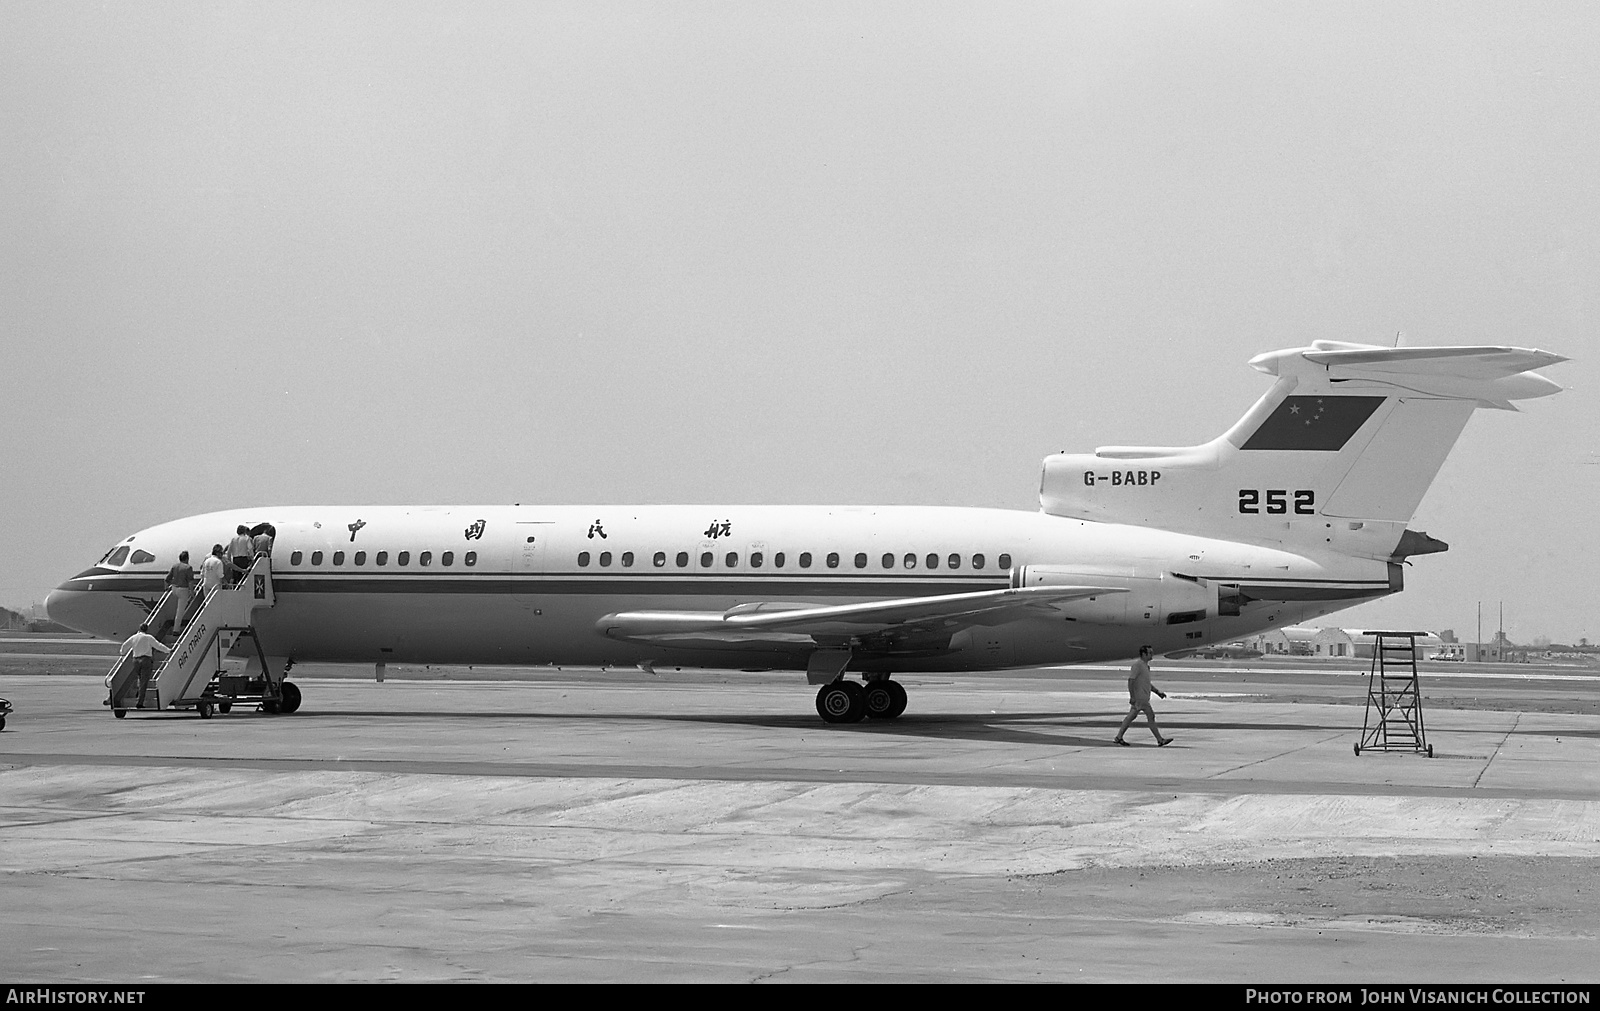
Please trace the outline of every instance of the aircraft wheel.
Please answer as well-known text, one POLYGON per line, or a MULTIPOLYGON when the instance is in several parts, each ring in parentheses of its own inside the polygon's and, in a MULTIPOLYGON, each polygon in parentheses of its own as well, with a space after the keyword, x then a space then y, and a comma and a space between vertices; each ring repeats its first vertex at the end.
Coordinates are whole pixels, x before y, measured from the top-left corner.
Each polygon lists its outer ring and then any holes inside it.
POLYGON ((5 718, 2 716, 0 716, 0 731, 3 731, 5 724, 5 718))
POLYGON ((894 705, 888 715, 889 718, 895 718, 902 714, 908 706, 908 695, 905 688, 898 682, 891 680, 886 683, 895 697, 894 705))
POLYGON ((126 709, 120 708, 113 709, 113 714, 116 719, 124 719, 127 713, 126 709))
POLYGON ((197 706, 198 713, 202 719, 211 719, 213 715, 214 709, 213 704, 209 702, 200 702, 197 706))
POLYGON ((231 710, 232 706, 232 702, 223 702, 218 704, 218 711, 226 716, 231 710))
POLYGON ((820 687, 816 699, 816 707, 820 716, 828 723, 851 723, 860 721, 866 713, 864 692, 859 684, 842 678, 820 687))
POLYGON ((281 700, 279 708, 280 713, 289 714, 296 712, 300 707, 303 696, 297 686, 290 682, 285 681, 280 684, 281 700))
POLYGON ((1354 753, 1356 757, 1359 757, 1361 750, 1360 744, 1357 744, 1352 747, 1354 747, 1354 753))
POLYGON ((885 719, 892 718, 894 714, 895 694, 890 687, 893 682, 886 679, 867 683, 862 692, 864 706, 866 716, 875 719, 885 719))

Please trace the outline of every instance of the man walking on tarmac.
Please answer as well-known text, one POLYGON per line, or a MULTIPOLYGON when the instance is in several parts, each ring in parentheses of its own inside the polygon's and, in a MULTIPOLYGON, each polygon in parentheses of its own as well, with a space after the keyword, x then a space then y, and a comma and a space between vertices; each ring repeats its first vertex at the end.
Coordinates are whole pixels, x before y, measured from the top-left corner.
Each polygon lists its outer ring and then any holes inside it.
POLYGON ((1165 700, 1166 694, 1154 686, 1151 680, 1149 662, 1153 655, 1152 646, 1145 645, 1140 647, 1138 659, 1131 666, 1128 687, 1130 699, 1130 709, 1123 721, 1114 739, 1115 743, 1122 746, 1129 746, 1123 736, 1141 710, 1146 714, 1149 728, 1156 739, 1160 748, 1172 743, 1172 738, 1164 737, 1159 730, 1150 700, 1151 691, 1165 700))

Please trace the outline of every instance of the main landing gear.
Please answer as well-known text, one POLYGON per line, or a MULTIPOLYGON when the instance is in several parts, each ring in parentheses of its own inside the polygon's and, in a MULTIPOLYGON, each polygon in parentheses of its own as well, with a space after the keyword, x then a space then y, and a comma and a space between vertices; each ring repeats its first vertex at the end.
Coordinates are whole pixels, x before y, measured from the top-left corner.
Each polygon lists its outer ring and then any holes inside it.
POLYGON ((819 714, 828 723, 855 723, 866 717, 881 719, 892 719, 902 714, 907 706, 908 698, 904 686, 887 678, 868 682, 864 685, 841 678, 821 686, 817 694, 816 707, 819 714))

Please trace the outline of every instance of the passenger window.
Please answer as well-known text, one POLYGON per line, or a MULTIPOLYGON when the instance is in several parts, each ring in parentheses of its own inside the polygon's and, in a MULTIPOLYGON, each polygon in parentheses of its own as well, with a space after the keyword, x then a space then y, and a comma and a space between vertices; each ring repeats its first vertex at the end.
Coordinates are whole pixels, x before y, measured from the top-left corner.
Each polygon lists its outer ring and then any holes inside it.
POLYGON ((419 564, 425 567, 430 565, 432 560, 432 556, 431 552, 425 551, 419 555, 419 564))
POLYGON ((311 565, 322 565, 324 555, 322 551, 318 550, 313 552, 311 556, 311 565))
POLYGON ((130 550, 128 546, 124 546, 116 549, 106 561, 106 565, 117 566, 122 565, 127 558, 130 550))
POLYGON ((960 567, 961 563, 961 556, 957 553, 953 553, 949 555, 947 562, 949 568, 956 569, 960 567))
POLYGON ((599 554, 599 564, 603 567, 610 567, 612 560, 612 552, 606 551, 599 554))
POLYGON ((832 552, 826 557, 826 565, 830 568, 837 568, 840 563, 840 557, 838 553, 832 552))
POLYGON ((441 557, 441 566, 453 566, 454 556, 452 551, 444 551, 441 557))
POLYGON ((1010 569, 1012 565, 1012 559, 1010 553, 1002 553, 998 559, 998 564, 1001 569, 1010 569))
POLYGON ((985 556, 981 553, 975 553, 971 559, 972 569, 980 570, 985 567, 985 556))
POLYGON ((631 567, 634 562, 634 555, 632 551, 622 553, 620 561, 623 567, 631 567))
POLYGON ((682 568, 687 567, 689 562, 689 553, 681 551, 677 553, 675 561, 677 567, 682 568))
POLYGON ((580 567, 587 567, 590 563, 591 557, 589 552, 585 551, 584 552, 580 552, 577 558, 577 562, 580 567))
POLYGON ((132 553, 131 562, 135 564, 141 564, 155 561, 155 557, 151 554, 141 549, 137 549, 132 553))
POLYGON ((731 568, 737 566, 739 557, 737 552, 727 552, 725 559, 726 565, 731 568))
POLYGON ((854 560, 855 567, 859 569, 864 569, 868 563, 868 557, 866 553, 862 552, 863 553, 857 553, 854 560))
POLYGON ((700 560, 701 567, 708 568, 712 566, 713 562, 713 553, 708 551, 702 553, 700 560))
POLYGON ((375 557, 375 564, 379 566, 383 566, 387 564, 388 556, 388 551, 378 551, 375 557))
POLYGON ((894 567, 894 554, 886 552, 881 559, 882 568, 891 569, 894 567))
POLYGON ((464 556, 464 564, 467 566, 475 566, 477 559, 476 551, 468 551, 464 556))
POLYGON ((345 552, 341 550, 334 553, 332 557, 332 564, 336 566, 340 566, 344 564, 345 558, 345 552))
POLYGON ((409 565, 410 555, 409 551, 402 551, 398 553, 397 560, 397 564, 401 566, 409 565))
POLYGON ((904 556, 903 563, 904 568, 909 569, 915 569, 917 562, 917 556, 913 553, 908 553, 904 556))
POLYGON ((926 559, 926 567, 930 569, 937 569, 939 564, 939 556, 935 553, 929 553, 926 559))
POLYGON ((655 567, 663 567, 666 563, 666 553, 659 551, 654 553, 652 561, 655 567))
POLYGON ((291 565, 300 565, 303 558, 303 552, 299 550, 296 550, 291 553, 290 562, 291 565))
POLYGON ((366 563, 367 555, 365 551, 356 551, 354 558, 354 564, 358 566, 364 565, 366 563))
POLYGON ((753 552, 750 556, 749 562, 752 568, 761 568, 763 561, 763 554, 760 552, 753 552))
POLYGON ((785 563, 785 552, 778 552, 774 557, 774 566, 781 569, 785 563))
POLYGON ((810 552, 802 552, 799 558, 799 564, 801 568, 810 568, 812 561, 812 557, 810 552))

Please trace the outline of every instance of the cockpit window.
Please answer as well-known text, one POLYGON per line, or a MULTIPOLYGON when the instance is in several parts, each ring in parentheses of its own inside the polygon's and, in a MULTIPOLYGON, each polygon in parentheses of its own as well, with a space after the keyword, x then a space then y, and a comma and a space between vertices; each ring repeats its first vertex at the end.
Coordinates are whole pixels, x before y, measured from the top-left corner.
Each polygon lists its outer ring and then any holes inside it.
POLYGON ((155 557, 150 553, 141 549, 135 549, 130 560, 134 564, 143 564, 155 561, 155 557))
POLYGON ((118 566, 123 564, 127 559, 130 549, 128 546, 121 546, 111 553, 111 555, 105 560, 105 564, 112 566, 118 566))

